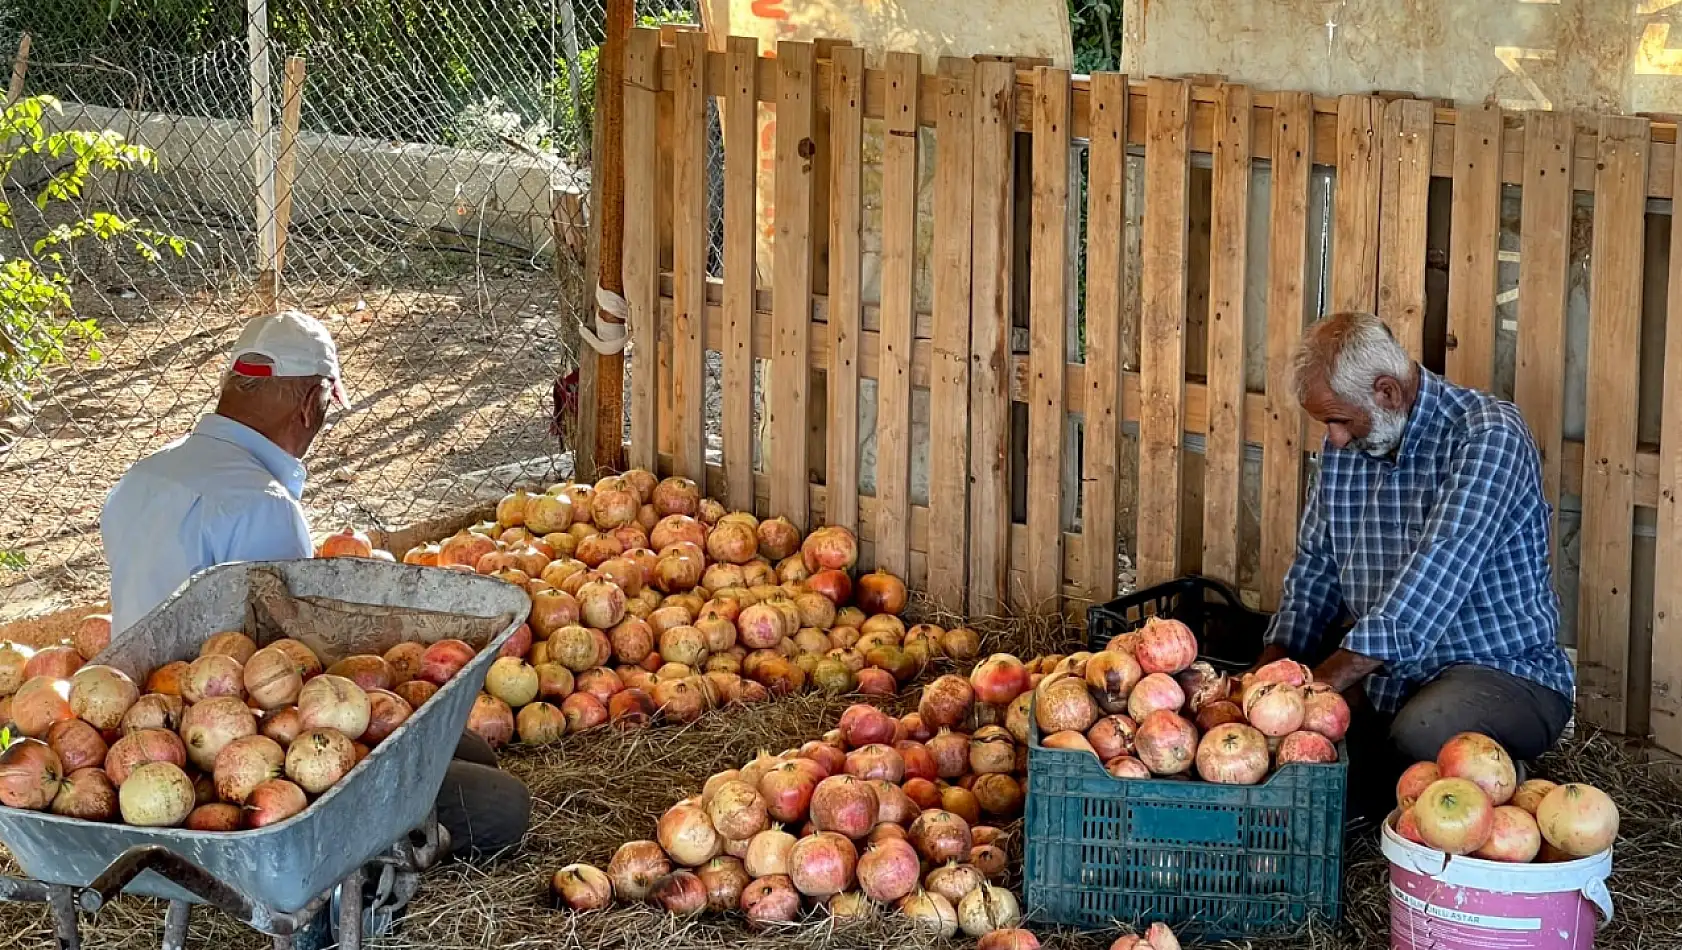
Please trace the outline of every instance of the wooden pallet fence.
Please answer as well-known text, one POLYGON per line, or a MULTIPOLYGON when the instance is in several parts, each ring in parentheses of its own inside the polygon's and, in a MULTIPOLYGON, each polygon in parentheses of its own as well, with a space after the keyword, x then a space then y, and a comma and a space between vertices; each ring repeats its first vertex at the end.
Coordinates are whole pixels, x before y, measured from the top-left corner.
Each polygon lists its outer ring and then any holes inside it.
POLYGON ((1675 125, 1635 118, 1446 109, 1422 100, 1354 95, 1332 98, 1167 77, 1088 76, 1001 61, 945 59, 927 73, 920 58, 835 44, 779 43, 773 57, 741 37, 712 52, 697 33, 636 31, 626 66, 627 285, 633 346, 631 460, 695 478, 732 505, 809 526, 834 521, 859 530, 865 564, 896 571, 954 612, 1080 611, 1117 591, 1117 536, 1131 536, 1141 585, 1196 569, 1239 585, 1270 610, 1292 558, 1310 458, 1324 434, 1301 414, 1291 389, 1290 354, 1320 308, 1380 313, 1413 353, 1465 386, 1509 386, 1542 451, 1544 490, 1558 511, 1581 512, 1575 560, 1556 552, 1562 586, 1575 591, 1581 711, 1589 721, 1682 744, 1682 597, 1662 581, 1682 566, 1682 288, 1682 230, 1667 267, 1651 264, 1649 204, 1682 190, 1675 125), (723 115, 723 276, 707 276, 706 104, 723 115), (754 280, 755 167, 775 162, 775 235, 768 287, 754 280), (1589 321, 1585 422, 1570 433, 1566 378, 1573 319, 1589 321), (703 438, 707 352, 721 352, 722 453, 709 462, 703 438), (1671 316, 1643 317, 1644 287, 1668 270, 1671 316), (1317 236, 1316 178, 1331 177, 1328 245, 1317 236), (1669 348, 1654 379, 1640 379, 1641 347, 1661 338, 1669 348), (1429 287, 1433 233, 1444 235, 1446 292, 1429 287), (1635 541, 1639 508, 1658 509, 1651 558, 1635 541), (776 108, 774 142, 755 142, 753 116, 762 103, 776 108), (932 241, 919 249, 919 191, 932 187, 932 241), (1143 208, 1128 208, 1129 155, 1142 158, 1143 208), (769 422, 760 470, 753 468, 756 395, 769 422), (1587 313, 1573 316, 1570 272, 1586 268, 1587 313), (926 313, 916 285, 921 253, 934 263, 926 313), (1122 235, 1142 215, 1142 253, 1129 260, 1122 235), (1517 249, 1507 293, 1518 305, 1500 311, 1502 263, 1517 249), (1635 419, 1644 403, 1661 423, 1644 439, 1635 419), (1137 451, 1137 483, 1123 483, 1126 453, 1137 451), (875 492, 859 489, 873 453, 875 492), (1071 174, 1086 149, 1084 191, 1071 174), (754 360, 769 362, 758 394, 754 360), (1577 203, 1594 209, 1585 233, 1577 203), (1083 262, 1084 288, 1067 278, 1083 262), (1633 595, 1641 577, 1656 593, 1633 595))

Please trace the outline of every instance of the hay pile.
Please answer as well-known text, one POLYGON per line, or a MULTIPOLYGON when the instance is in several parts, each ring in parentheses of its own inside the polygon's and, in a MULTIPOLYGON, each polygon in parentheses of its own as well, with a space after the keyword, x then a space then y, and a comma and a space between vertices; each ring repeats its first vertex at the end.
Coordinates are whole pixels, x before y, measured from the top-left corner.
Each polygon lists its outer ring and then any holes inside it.
MULTIPOLYGON (((392 950, 431 948, 589 948, 593 950, 684 950, 802 948, 928 948, 940 943, 890 920, 840 926, 824 921, 751 934, 734 921, 713 917, 680 921, 650 907, 624 907, 585 916, 554 910, 547 892, 548 875, 567 862, 584 861, 603 866, 620 842, 652 836, 656 819, 672 801, 697 791, 708 774, 741 764, 761 750, 780 751, 830 730, 849 700, 808 695, 708 716, 690 727, 625 734, 604 730, 540 750, 511 749, 503 765, 530 785, 534 798, 533 826, 526 842, 514 852, 482 864, 451 862, 429 873, 398 932, 367 945, 392 950)), ((1682 860, 1682 771, 1650 764, 1615 738, 1587 731, 1572 736, 1538 770, 1550 779, 1586 781, 1607 790, 1621 806, 1623 821, 1612 882, 1618 918, 1596 938, 1602 950, 1629 950, 1671 944, 1682 931, 1682 898, 1675 893, 1676 871, 1682 860)), ((1370 829, 1351 838, 1347 855, 1344 923, 1336 932, 1315 930, 1289 939, 1219 946, 1274 950, 1379 950, 1389 945, 1387 871, 1370 829)), ((162 907, 153 901, 121 900, 83 928, 89 950, 156 948, 161 937, 162 907)), ((53 946, 49 918, 40 906, 0 904, 0 946, 45 950, 53 946)), ((210 909, 195 911, 189 945, 227 950, 268 947, 268 941, 210 909)), ((977 624, 985 648, 1051 650, 1064 635, 1051 624, 977 624)), ((1047 949, 1104 950, 1113 935, 1037 931, 1047 949)), ((912 708, 915 690, 896 701, 900 712, 912 708)), ((0 850, 0 871, 13 870, 0 850)))

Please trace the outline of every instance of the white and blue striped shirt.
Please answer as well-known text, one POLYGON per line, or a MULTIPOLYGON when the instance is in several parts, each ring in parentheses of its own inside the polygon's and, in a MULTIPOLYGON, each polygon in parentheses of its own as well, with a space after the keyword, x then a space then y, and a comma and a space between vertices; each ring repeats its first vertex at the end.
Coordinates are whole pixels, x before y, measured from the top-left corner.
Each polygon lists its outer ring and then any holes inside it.
POLYGON ((1549 562, 1550 507, 1541 490, 1539 452, 1517 407, 1483 392, 1455 386, 1421 367, 1419 392, 1395 458, 1380 459, 1358 450, 1322 446, 1319 477, 1305 508, 1299 532, 1297 556, 1285 579, 1280 609, 1272 620, 1267 639, 1298 655, 1311 651, 1331 624, 1348 617, 1355 622, 1341 646, 1385 664, 1365 685, 1375 709, 1394 713, 1412 692, 1451 665, 1471 664, 1500 670, 1573 696, 1573 670, 1556 637, 1560 614, 1549 562))
POLYGON ((226 417, 209 413, 201 418, 192 433, 134 464, 110 491, 101 516, 101 537, 111 572, 112 633, 123 631, 157 607, 195 573, 225 562, 309 558, 314 551, 300 499, 306 472, 299 460, 253 429, 226 417))

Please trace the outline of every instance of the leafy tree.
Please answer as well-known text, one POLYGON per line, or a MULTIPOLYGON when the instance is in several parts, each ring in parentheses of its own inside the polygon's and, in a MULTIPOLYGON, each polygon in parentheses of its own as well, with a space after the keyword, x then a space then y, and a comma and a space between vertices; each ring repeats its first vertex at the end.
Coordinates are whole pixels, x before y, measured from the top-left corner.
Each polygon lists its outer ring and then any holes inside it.
MULTIPOLYGON (((45 369, 68 360, 73 349, 85 347, 87 357, 98 360, 99 327, 93 318, 76 316, 69 294, 70 278, 65 272, 64 252, 84 242, 129 244, 146 261, 157 261, 164 249, 182 257, 190 245, 185 239, 141 226, 138 221, 100 210, 52 227, 32 244, 19 233, 8 194, 0 190, 0 408, 15 400, 27 402, 45 369)), ((129 142, 113 130, 49 130, 44 119, 63 110, 50 96, 21 99, 0 113, 0 183, 8 182, 15 163, 33 156, 58 167, 32 198, 37 209, 45 213, 52 205, 75 205, 94 173, 156 167, 151 150, 129 142)))

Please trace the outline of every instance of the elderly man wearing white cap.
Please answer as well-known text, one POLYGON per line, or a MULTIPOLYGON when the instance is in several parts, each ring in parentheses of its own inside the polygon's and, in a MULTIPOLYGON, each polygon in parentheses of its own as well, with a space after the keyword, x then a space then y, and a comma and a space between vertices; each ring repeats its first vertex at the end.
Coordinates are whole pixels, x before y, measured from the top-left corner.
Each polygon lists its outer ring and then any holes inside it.
MULTIPOLYGON (((222 563, 313 557, 309 525, 300 501, 306 473, 301 461, 324 426, 332 404, 347 405, 335 344, 322 323, 304 313, 289 311, 252 319, 231 350, 215 411, 200 418, 192 432, 134 464, 111 491, 102 512, 101 535, 112 576, 112 630, 118 634, 154 609, 197 572, 222 563)), ((439 821, 450 831, 453 850, 495 851, 519 842, 529 822, 530 794, 520 781, 496 768, 496 753, 475 735, 464 734, 437 801, 439 821)), ((383 921, 370 906, 372 930, 384 930, 383 921)))

